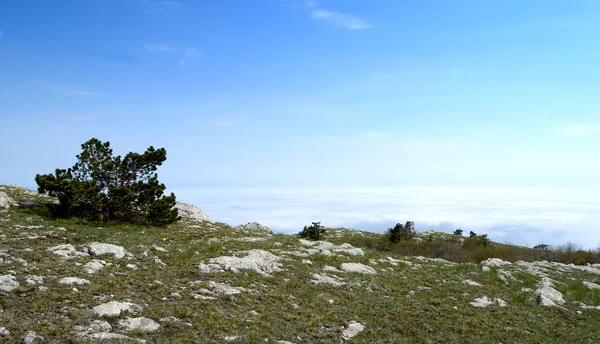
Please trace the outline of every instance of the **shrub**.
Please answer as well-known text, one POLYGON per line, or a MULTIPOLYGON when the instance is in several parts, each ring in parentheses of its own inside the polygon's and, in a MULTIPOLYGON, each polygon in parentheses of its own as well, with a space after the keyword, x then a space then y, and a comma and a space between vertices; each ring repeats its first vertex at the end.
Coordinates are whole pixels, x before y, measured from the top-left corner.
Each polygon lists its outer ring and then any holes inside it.
POLYGON ((465 239, 463 243, 463 248, 468 249, 473 249, 479 247, 486 247, 490 241, 487 237, 487 234, 479 235, 474 234, 476 235, 470 235, 470 237, 465 239))
POLYGON ((394 243, 400 242, 402 240, 411 240, 416 236, 416 232, 414 228, 414 224, 412 221, 408 221, 405 225, 398 223, 393 227, 388 229, 388 236, 390 241, 394 243))
POLYGON ((469 237, 476 237, 477 235, 475 232, 471 231, 470 230, 469 237))
POLYGON ((463 234, 463 230, 461 229, 456 229, 453 233, 453 235, 460 236, 464 235, 463 234))
POLYGON ((75 216, 91 220, 111 221, 115 220, 119 222, 163 226, 178 220, 178 210, 173 208, 175 204, 175 195, 163 196, 165 185, 159 183, 156 170, 166 159, 166 152, 164 148, 156 149, 151 146, 142 154, 130 152, 123 157, 119 156, 113 157, 109 142, 102 143, 94 137, 80 146, 83 150, 74 166, 68 169, 56 169, 55 174, 37 175, 35 180, 38 186, 38 192, 58 197, 59 205, 53 209, 54 216, 69 217, 75 216))
POLYGON ((320 239, 321 235, 325 233, 325 228, 319 224, 321 223, 319 222, 312 222, 312 226, 305 226, 303 230, 299 234, 301 237, 308 238, 312 240, 318 240, 320 239))

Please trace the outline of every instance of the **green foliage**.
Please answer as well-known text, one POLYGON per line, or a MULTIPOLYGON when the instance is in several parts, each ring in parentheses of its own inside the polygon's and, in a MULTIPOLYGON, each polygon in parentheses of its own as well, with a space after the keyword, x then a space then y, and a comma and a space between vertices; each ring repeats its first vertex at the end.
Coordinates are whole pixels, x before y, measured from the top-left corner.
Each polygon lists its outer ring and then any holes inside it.
POLYGON ((460 236, 464 235, 463 234, 463 230, 461 229, 456 229, 453 233, 453 235, 460 236))
POLYGON ((56 169, 55 174, 36 175, 35 179, 38 186, 38 192, 58 197, 60 204, 52 210, 57 217, 81 217, 89 220, 116 221, 125 223, 146 224, 165 226, 178 219, 178 212, 173 207, 175 203, 175 195, 164 196, 165 185, 160 183, 155 171, 166 159, 166 152, 164 148, 156 149, 151 146, 142 154, 130 152, 123 157, 119 156, 113 157, 109 142, 104 143, 93 137, 82 145, 82 153, 77 156, 78 161, 70 169, 56 169))
POLYGON ((469 236, 470 237, 476 237, 477 235, 474 231, 470 231, 469 236))
MULTIPOLYGON (((479 235, 475 234, 476 235, 470 235, 470 237, 464 239, 463 246, 465 248, 469 248, 486 247, 490 242, 490 241, 487 236, 487 234, 479 235)), ((474 234, 474 232, 470 233, 474 234)))
POLYGON ((300 236, 304 238, 308 238, 312 240, 319 240, 321 236, 321 235, 325 233, 325 228, 319 224, 321 223, 319 222, 312 222, 312 226, 305 226, 303 230, 299 234, 300 236))
POLYGON ((394 243, 397 243, 403 240, 411 240, 416 236, 416 232, 414 228, 414 222, 409 221, 404 225, 398 223, 393 227, 388 229, 387 234, 390 241, 394 243))

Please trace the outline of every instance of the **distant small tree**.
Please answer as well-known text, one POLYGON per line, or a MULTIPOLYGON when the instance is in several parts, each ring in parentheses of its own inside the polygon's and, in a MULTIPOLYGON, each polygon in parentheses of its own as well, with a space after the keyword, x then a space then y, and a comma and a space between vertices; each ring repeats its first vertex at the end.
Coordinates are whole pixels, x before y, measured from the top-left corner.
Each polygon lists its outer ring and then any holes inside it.
POLYGON ((312 226, 305 226, 303 230, 299 233, 300 237, 308 238, 312 240, 320 240, 321 235, 325 233, 325 227, 320 225, 320 222, 312 222, 312 226))
POLYGON ((404 225, 398 223, 393 227, 388 229, 387 233, 390 241, 396 243, 402 240, 411 240, 416 236, 416 232, 414 228, 414 222, 409 221, 404 225))
MULTIPOLYGON (((479 235, 475 234, 475 235, 470 235, 469 238, 466 238, 463 243, 463 248, 465 248, 486 247, 490 242, 486 234, 479 235)), ((474 234, 474 232, 471 232, 471 234, 474 234)))
POLYGON ((461 229, 456 229, 453 233, 453 235, 460 236, 464 235, 463 234, 463 230, 461 229))
POLYGON ((109 142, 103 142, 93 138, 81 145, 82 153, 77 156, 78 161, 69 169, 56 169, 55 174, 36 175, 35 180, 38 186, 38 192, 58 197, 59 204, 54 210, 55 215, 61 217, 75 216, 92 220, 111 221, 115 220, 120 222, 163 226, 178 220, 178 211, 174 208, 176 195, 164 196, 165 185, 160 183, 155 171, 166 159, 166 152, 164 148, 156 149, 151 146, 142 154, 130 152, 123 157, 119 156, 113 157, 109 142))
POLYGON ((533 247, 533 248, 537 250, 549 250, 550 248, 551 247, 547 244, 539 244, 533 247))
POLYGON ((470 230, 469 237, 476 237, 477 235, 475 232, 471 231, 470 230))

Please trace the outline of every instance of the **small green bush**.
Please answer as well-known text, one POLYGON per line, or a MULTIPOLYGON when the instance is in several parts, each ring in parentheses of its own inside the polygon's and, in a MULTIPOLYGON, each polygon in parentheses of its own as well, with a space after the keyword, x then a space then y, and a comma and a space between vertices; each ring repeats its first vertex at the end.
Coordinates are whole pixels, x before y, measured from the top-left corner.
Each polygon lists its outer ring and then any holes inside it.
POLYGON ((463 230, 461 229, 456 229, 453 233, 453 235, 458 236, 462 236, 463 234, 463 230))
POLYGON ((321 223, 319 222, 312 222, 312 226, 305 226, 303 230, 299 234, 299 236, 304 238, 308 238, 312 240, 320 240, 321 235, 325 233, 325 228, 319 224, 321 223))

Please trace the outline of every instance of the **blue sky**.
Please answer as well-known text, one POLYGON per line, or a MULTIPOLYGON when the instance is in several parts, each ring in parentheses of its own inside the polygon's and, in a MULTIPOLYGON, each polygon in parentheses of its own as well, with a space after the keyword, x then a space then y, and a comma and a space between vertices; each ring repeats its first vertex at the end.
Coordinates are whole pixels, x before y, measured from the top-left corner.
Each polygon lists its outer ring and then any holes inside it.
MULTIPOLYGON (((34 175, 73 165, 80 144, 92 137, 111 142, 116 152, 141 151, 150 145, 167 148, 168 160, 159 171, 161 181, 202 207, 215 208, 214 218, 228 218, 229 213, 192 190, 260 187, 264 190, 285 187, 337 187, 378 186, 382 192, 396 186, 414 187, 521 188, 541 187, 599 191, 600 103, 600 3, 595 0, 459 0, 455 1, 429 0, 325 0, 319 1, 267 0, 171 1, 138 0, 0 1, 0 158, 6 168, 0 169, 0 183, 16 183, 35 188, 34 175)), ((253 220, 258 210, 230 220, 253 220)), ((510 204, 518 204, 523 194, 515 191, 510 204)), ((307 219, 290 214, 295 227, 307 219)), ((340 202, 361 202, 340 197, 340 202)), ((457 203, 457 211, 470 204, 457 203)), ((590 214, 600 209, 594 202, 590 214)), ((458 217, 452 223, 468 222, 458 217)))

